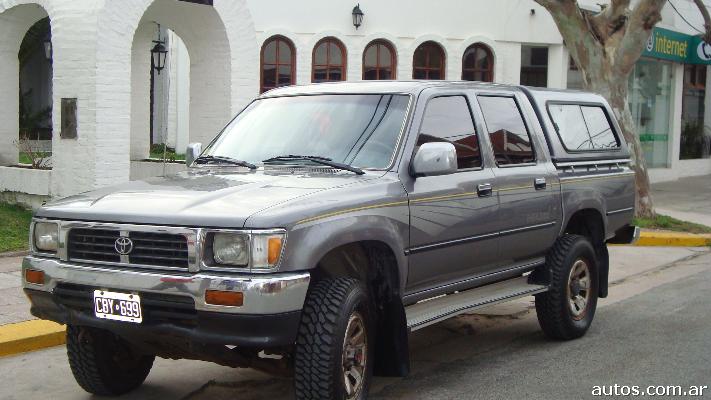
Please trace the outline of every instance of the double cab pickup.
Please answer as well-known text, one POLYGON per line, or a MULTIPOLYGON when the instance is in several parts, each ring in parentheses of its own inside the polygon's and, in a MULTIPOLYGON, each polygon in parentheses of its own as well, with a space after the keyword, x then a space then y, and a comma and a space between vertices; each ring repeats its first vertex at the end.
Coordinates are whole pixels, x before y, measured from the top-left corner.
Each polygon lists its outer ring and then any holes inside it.
POLYGON ((631 224, 635 201, 634 174, 629 167, 630 155, 612 110, 603 97, 590 93, 477 83, 432 81, 338 83, 276 88, 255 99, 208 144, 187 146, 187 172, 101 189, 54 201, 37 210, 31 226, 31 254, 23 260, 24 288, 35 316, 67 325, 68 362, 80 387, 97 395, 124 395, 144 382, 156 357, 206 360, 232 367, 250 367, 293 377, 296 399, 366 399, 372 376, 404 376, 409 372, 408 333, 490 304, 534 295, 539 324, 549 338, 569 340, 583 336, 593 321, 598 298, 607 296, 609 262, 606 243, 631 243, 638 232, 631 224))

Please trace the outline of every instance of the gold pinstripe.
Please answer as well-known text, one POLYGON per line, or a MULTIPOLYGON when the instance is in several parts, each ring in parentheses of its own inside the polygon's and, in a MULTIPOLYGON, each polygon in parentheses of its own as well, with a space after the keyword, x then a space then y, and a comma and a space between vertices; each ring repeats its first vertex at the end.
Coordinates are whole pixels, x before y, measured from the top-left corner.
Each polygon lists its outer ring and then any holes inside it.
POLYGON ((478 192, 467 192, 463 193, 448 195, 444 195, 415 199, 411 200, 411 203, 416 203, 432 201, 441 200, 446 200, 456 198, 469 197, 474 195, 478 196, 478 192))
MULTIPOLYGON (((396 206, 407 205, 409 201, 405 201, 389 202, 341 210, 323 214, 303 219, 297 222, 297 225, 344 214, 372 209, 393 207, 396 206)), ((439 201, 460 198, 464 198, 472 196, 478 196, 478 192, 466 192, 456 194, 435 196, 415 199, 410 200, 410 203, 420 203, 432 201, 439 201)), ((596 177, 587 177, 575 179, 563 179, 559 182, 550 182, 548 185, 554 186, 591 180, 608 179, 612 179, 631 176, 635 173, 626 173, 628 174, 611 175, 596 177)), ((533 189, 535 186, 527 185, 525 186, 508 187, 499 189, 493 189, 492 192, 502 192, 527 189, 533 189)))
POLYGON ((626 174, 621 174, 602 176, 598 176, 586 177, 574 179, 561 179, 561 184, 575 183, 580 182, 592 180, 610 179, 614 179, 632 176, 634 176, 634 173, 624 173, 626 174))
POLYGON ((527 186, 523 186, 509 187, 501 188, 495 191, 502 192, 517 190, 530 189, 531 189, 535 188, 534 187, 530 185, 525 185, 527 186))
POLYGON ((354 208, 341 210, 328 213, 304 219, 297 222, 297 224, 301 224, 315 221, 316 220, 327 218, 348 213, 366 210, 380 208, 384 208, 402 205, 406 205, 408 201, 400 201, 398 202, 394 202, 377 204, 373 205, 354 208))

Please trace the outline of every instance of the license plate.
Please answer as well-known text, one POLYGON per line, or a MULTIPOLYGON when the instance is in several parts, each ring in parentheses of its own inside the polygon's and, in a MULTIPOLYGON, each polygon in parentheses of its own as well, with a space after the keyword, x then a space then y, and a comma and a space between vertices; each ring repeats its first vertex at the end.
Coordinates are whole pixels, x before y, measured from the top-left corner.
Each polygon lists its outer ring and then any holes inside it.
POLYGON ((94 290, 94 300, 95 316, 98 318, 137 323, 142 323, 142 313, 140 300, 140 296, 136 294, 121 293, 99 290, 94 290))

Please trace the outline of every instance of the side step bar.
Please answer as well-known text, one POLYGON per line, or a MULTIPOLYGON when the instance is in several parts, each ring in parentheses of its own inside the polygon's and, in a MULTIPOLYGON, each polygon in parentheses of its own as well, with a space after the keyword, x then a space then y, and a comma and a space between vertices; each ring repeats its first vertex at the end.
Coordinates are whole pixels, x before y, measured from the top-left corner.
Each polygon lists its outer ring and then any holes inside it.
POLYGON ((407 326, 409 331, 414 331, 430 325, 475 309, 547 291, 547 286, 528 283, 528 275, 456 293, 425 300, 406 307, 407 326))

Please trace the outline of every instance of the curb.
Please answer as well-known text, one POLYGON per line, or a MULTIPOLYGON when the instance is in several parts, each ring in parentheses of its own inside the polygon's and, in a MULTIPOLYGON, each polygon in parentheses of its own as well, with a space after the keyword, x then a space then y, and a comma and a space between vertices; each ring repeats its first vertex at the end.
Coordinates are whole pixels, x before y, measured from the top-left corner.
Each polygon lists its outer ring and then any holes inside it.
POLYGON ((693 234, 680 232, 658 231, 642 231, 639 239, 635 244, 635 246, 657 246, 692 247, 698 247, 711 246, 711 234, 693 234))
POLYGON ((65 326, 50 321, 40 320, 32 320, 28 321, 0 326, 0 357, 12 355, 41 349, 61 345, 65 343, 65 326))

